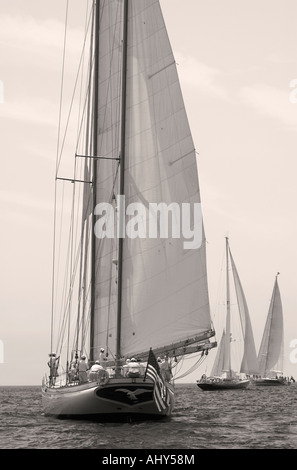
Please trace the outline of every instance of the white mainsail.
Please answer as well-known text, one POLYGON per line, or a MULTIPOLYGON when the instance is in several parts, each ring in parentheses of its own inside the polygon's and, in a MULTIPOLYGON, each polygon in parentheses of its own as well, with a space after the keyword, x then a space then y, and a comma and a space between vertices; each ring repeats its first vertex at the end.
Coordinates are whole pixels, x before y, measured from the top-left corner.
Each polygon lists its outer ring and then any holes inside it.
POLYGON ((283 372, 283 353, 284 343, 283 320, 283 314, 282 305, 277 277, 276 275, 272 296, 264 330, 258 356, 259 366, 259 372, 263 378, 264 377, 268 376, 270 371, 281 373, 283 372))
MULTIPOLYGON (((185 111, 174 60, 158 1, 141 1, 131 2, 131 51, 128 84, 129 95, 128 110, 126 178, 126 198, 127 202, 177 204, 200 202, 195 151, 185 111), (145 26, 142 18, 145 11, 145 26)), ((206 273, 205 244, 199 249, 185 251, 183 244, 185 239, 181 238, 160 238, 126 239, 124 245, 124 272, 122 346, 123 354, 129 354, 134 351, 145 351, 151 346, 155 348, 165 347, 182 340, 186 340, 211 329, 206 273)))
MULTIPOLYGON (((141 203, 145 208, 150 203, 176 203, 181 207, 182 203, 200 203, 200 198, 195 151, 184 106, 175 63, 158 0, 138 0, 129 2, 128 15, 126 106, 125 119, 126 130, 124 188, 126 206, 132 203, 141 203)), ((184 342, 184 346, 200 340, 211 328, 206 266, 206 255, 204 233, 201 248, 185 250, 183 237, 148 238, 149 218, 145 222, 147 230, 146 238, 125 238, 123 242, 123 263, 121 309, 121 355, 125 357, 148 352, 151 346, 154 350, 166 350, 173 345, 184 342)), ((100 158, 97 165, 96 202, 115 203, 119 188, 119 165, 121 133, 120 126, 122 107, 121 94, 122 70, 123 2, 118 0, 100 1, 99 58, 99 88, 104 91, 99 95, 98 112, 98 155, 106 159, 100 158)), ((98 354, 100 348, 106 346, 112 355, 116 355, 117 315, 117 274, 118 248, 115 240, 106 239, 96 240, 95 299, 92 347, 94 356, 98 354)))
MULTIPOLYGON (((200 203, 195 151, 184 106, 175 63, 158 0, 129 1, 128 20, 127 82, 126 105, 125 185, 124 189, 126 206, 132 203, 141 203, 145 208, 151 203, 164 204, 200 203)), ((211 325, 207 281, 205 244, 204 233, 201 248, 184 250, 184 237, 148 238, 149 222, 147 214, 146 227, 146 237, 133 239, 126 236, 123 243, 123 274, 121 328, 121 356, 135 355, 152 349, 160 349, 185 341, 200 339, 200 335, 211 330, 211 325)), ((115 211, 120 209, 116 205, 119 188, 119 174, 121 103, 123 14, 121 1, 111 0, 100 4, 99 53, 99 87, 101 91, 98 104, 98 155, 104 157, 99 159, 97 166, 96 203, 114 203, 115 211)), ((117 311, 117 273, 118 248, 115 239, 96 240, 95 299, 92 340, 94 358, 102 346, 106 346, 111 353, 115 355, 116 345, 117 311)))

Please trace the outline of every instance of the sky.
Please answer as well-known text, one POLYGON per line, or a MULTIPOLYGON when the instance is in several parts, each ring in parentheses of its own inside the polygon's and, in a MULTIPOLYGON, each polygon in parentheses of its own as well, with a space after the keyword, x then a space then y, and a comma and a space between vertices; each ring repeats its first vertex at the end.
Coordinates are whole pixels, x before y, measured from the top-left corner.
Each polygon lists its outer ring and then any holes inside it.
MULTIPOLYGON (((186 108, 198 157, 198 169, 206 236, 209 291, 212 317, 216 326, 220 323, 218 292, 222 274, 222 263, 227 235, 248 303, 257 351, 260 345, 276 273, 280 271, 279 282, 284 314, 285 332, 285 374, 297 376, 297 295, 296 269, 297 259, 296 179, 297 175, 296 147, 297 137, 297 31, 296 27, 297 5, 296 0, 260 0, 207 0, 161 0, 162 10, 176 60, 186 108)), ((39 385, 46 371, 50 339, 54 179, 56 157, 65 11, 66 0, 0 0, 0 202, 1 206, 0 385, 39 385)), ((69 0, 69 35, 71 47, 66 59, 66 68, 70 83, 78 64, 84 25, 83 6, 79 0, 69 0)), ((204 366, 183 380, 194 383, 204 371, 204 366)), ((209 362, 215 356, 211 351, 209 362)))

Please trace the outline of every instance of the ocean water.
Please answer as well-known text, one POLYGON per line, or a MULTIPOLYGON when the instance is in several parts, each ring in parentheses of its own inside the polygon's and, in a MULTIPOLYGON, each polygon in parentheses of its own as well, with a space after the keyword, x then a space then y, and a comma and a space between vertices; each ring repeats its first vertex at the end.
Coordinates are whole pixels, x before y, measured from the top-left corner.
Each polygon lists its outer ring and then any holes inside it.
MULTIPOLYGON (((172 416, 164 421, 151 421, 131 423, 101 423, 82 420, 63 420, 44 416, 42 409, 40 386, 0 386, 0 449, 100 449, 104 451, 146 449, 167 449, 170 454, 182 449, 191 456, 191 450, 204 449, 297 449, 297 383, 286 387, 261 387, 244 390, 210 391, 212 392, 201 391, 196 384, 176 384, 176 406, 172 416)), ((195 463, 189 459, 187 463, 195 463)))

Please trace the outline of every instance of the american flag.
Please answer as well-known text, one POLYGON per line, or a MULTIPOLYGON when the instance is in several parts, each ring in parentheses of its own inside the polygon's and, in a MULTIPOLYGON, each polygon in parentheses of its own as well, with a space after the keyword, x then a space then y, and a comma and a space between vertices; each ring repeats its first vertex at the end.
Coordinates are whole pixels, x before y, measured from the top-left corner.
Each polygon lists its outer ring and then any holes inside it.
POLYGON ((154 393, 154 397, 159 411, 164 410, 169 406, 169 393, 160 374, 160 368, 152 349, 150 349, 148 359, 147 366, 144 377, 144 382, 148 376, 155 382, 154 393))

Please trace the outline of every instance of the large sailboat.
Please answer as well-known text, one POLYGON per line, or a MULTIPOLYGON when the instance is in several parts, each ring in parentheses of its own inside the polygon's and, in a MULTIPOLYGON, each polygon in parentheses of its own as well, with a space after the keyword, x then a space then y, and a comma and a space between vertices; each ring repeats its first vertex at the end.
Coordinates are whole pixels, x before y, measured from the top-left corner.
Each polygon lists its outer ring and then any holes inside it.
POLYGON ((259 369, 259 373, 260 377, 256 378, 253 383, 258 386, 273 386, 286 385, 290 384, 290 381, 283 377, 284 342, 283 312, 281 298, 278 283, 278 277, 279 273, 277 273, 274 284, 268 313, 260 347, 258 355, 259 369))
POLYGON ((215 390, 238 389, 246 388, 250 383, 250 375, 258 373, 257 358, 251 322, 245 295, 242 286, 231 252, 229 244, 229 240, 226 236, 226 322, 219 345, 210 376, 208 377, 204 374, 197 382, 198 387, 204 390, 215 390), (230 260, 236 294, 239 315, 238 322, 241 326, 243 347, 240 369, 236 371, 233 370, 231 347, 233 339, 234 325, 232 330, 231 317, 230 288, 230 260))
MULTIPOLYGON (((44 414, 62 417, 94 417, 105 419, 142 417, 150 419, 170 416, 174 407, 174 368, 184 357, 203 356, 216 345, 210 313, 206 264, 206 250, 202 216, 196 217, 200 204, 196 154, 184 106, 174 58, 158 0, 96 0, 86 16, 87 33, 90 37, 90 59, 80 61, 88 64, 85 96, 79 134, 72 156, 75 173, 69 178, 62 178, 57 169, 55 200, 71 185, 73 194, 69 219, 66 280, 63 285, 55 271, 63 262, 54 263, 53 298, 49 372, 44 378, 42 388, 44 414), (164 212, 173 223, 166 233, 164 212), (57 298, 60 290, 63 303, 59 310, 57 298), (56 317, 56 311, 61 312, 60 322, 56 317)), ((57 233, 54 244, 54 252, 61 260, 60 240, 64 238, 57 233)), ((65 225, 65 219, 56 209, 55 228, 65 225)), ((60 154, 57 168, 61 168, 60 154)))

